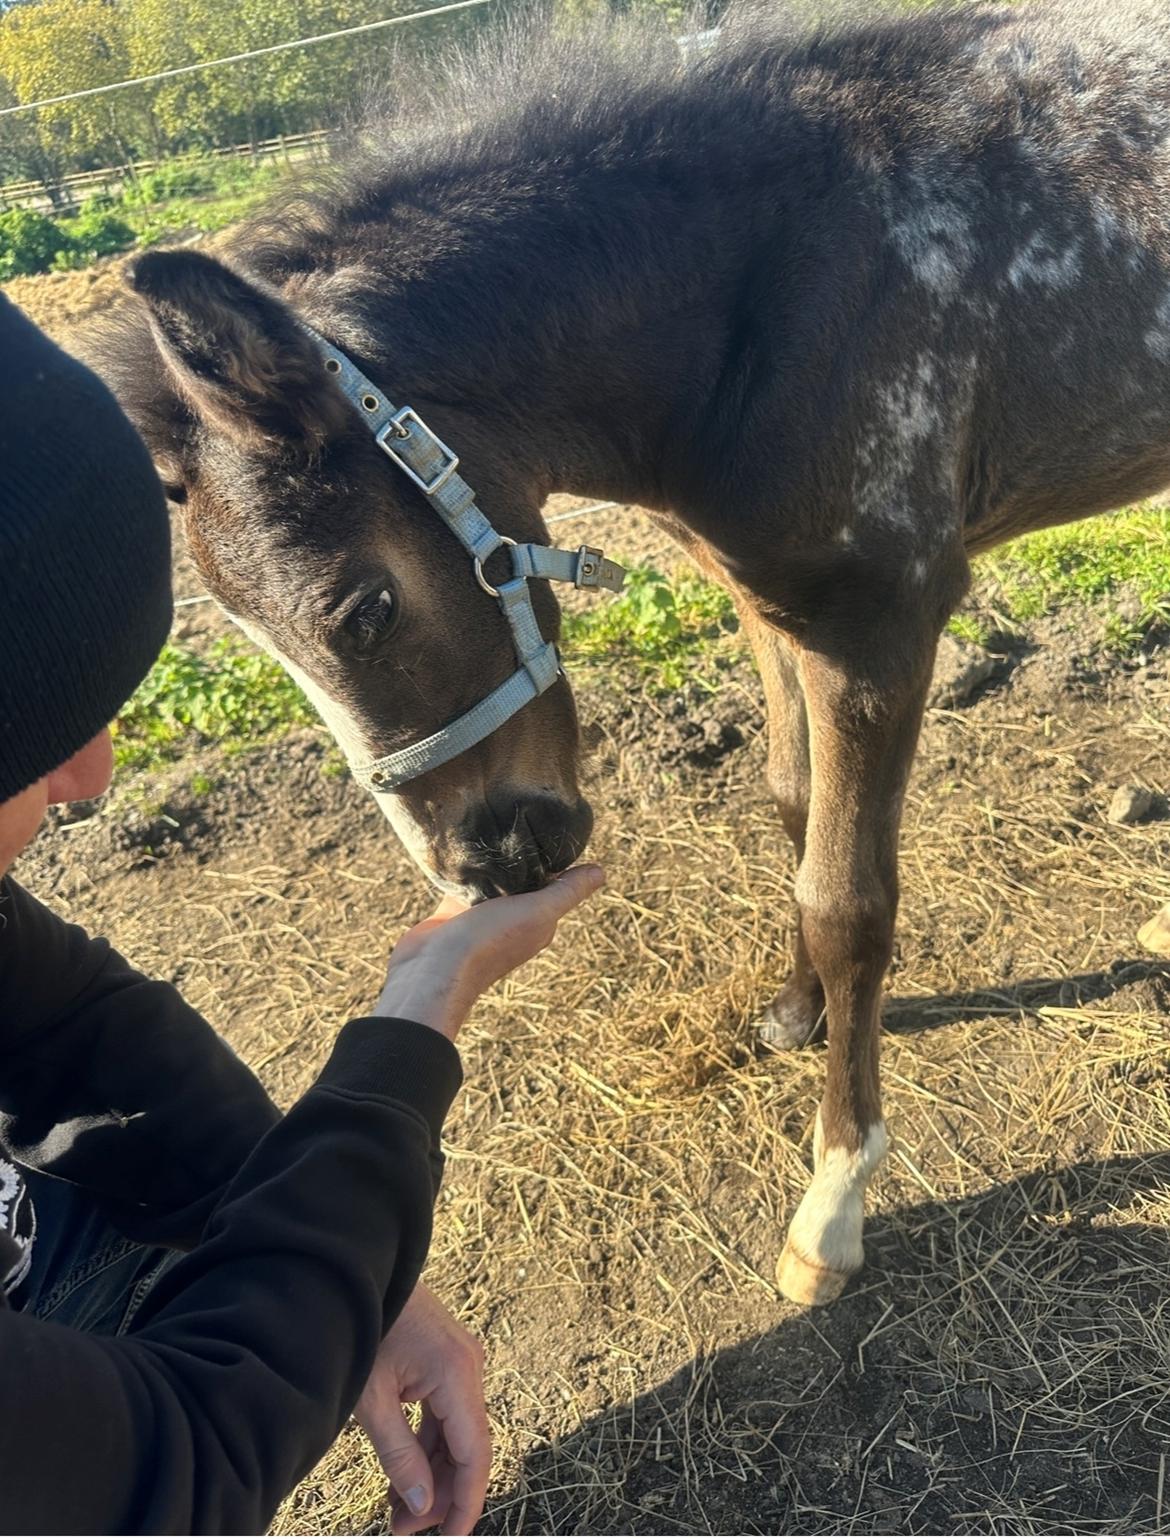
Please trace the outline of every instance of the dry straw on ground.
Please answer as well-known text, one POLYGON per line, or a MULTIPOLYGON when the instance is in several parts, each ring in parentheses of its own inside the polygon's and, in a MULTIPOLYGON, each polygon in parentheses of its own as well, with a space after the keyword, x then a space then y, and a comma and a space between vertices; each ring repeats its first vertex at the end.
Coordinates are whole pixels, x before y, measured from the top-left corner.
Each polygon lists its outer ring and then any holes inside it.
MULTIPOLYGON (((783 973, 790 936, 791 859, 764 791, 753 681, 733 671, 717 704, 743 727, 747 745, 707 768, 687 763, 665 706, 604 675, 582 697, 600 739, 593 790, 610 887, 588 913, 568 920, 555 950, 486 1001, 463 1038, 468 1080, 454 1116, 428 1281, 488 1344, 488 1390, 498 1453, 486 1529, 502 1533, 1128 1532, 1167 1528, 1170 1162, 1170 965, 1142 955, 1135 933, 1169 896, 1170 673, 1162 663, 1069 688, 997 690, 966 712, 931 712, 907 808, 901 921, 882 1058, 893 1154, 871 1192, 867 1269, 837 1306, 804 1316, 776 1294, 772 1265, 807 1175, 823 1055, 758 1056, 750 1022, 783 973), (1128 779, 1159 791, 1163 816, 1126 829, 1106 823, 1110 789, 1128 779)), ((341 1022, 375 996, 388 944, 426 898, 372 805, 349 785, 321 778, 318 745, 300 736, 240 761, 200 765, 222 782, 210 799, 173 786, 167 816, 195 833, 156 857, 101 826, 60 833, 27 868, 34 887, 121 945, 146 971, 177 980, 286 1103, 310 1082, 341 1022)), ((275 1527, 288 1534, 384 1532, 384 1484, 362 1436, 351 1428, 284 1506, 275 1527)), ((57 333, 120 291, 116 266, 9 289, 57 333)), ((621 510, 582 530, 620 554, 647 553, 621 510)), ((191 609, 184 625, 216 628, 211 611, 191 609)))
MULTIPOLYGON (((772 1273, 785 1222, 806 1180, 822 1053, 758 1056, 750 1023, 781 972, 789 938, 791 862, 762 786, 760 740, 701 771, 671 756, 659 705, 587 697, 601 736, 593 790, 610 887, 590 912, 567 921, 555 949, 486 1000, 463 1039, 468 1079, 453 1121, 428 1281, 488 1343, 488 1385, 497 1449, 489 1532, 1129 1531, 1163 1526, 1167 1402, 1170 969, 1137 953, 1131 937, 1170 887, 1165 821, 1118 830, 1104 819, 1111 768, 1165 790, 1167 684, 1148 677, 1123 711, 1067 700, 1041 718, 1006 701, 933 716, 906 814, 903 914, 882 1058, 894 1153, 872 1192, 868 1269, 840 1305, 804 1316, 777 1295, 772 1273)), ((340 1021, 374 994, 387 941, 417 911, 424 896, 369 805, 347 784, 321 781, 310 744, 258 758, 207 813, 217 836, 158 865, 62 874, 60 892, 82 919, 107 914, 116 937, 147 968, 176 978, 286 1101, 309 1081, 340 1021)), ((286 1504, 276 1526, 286 1533, 380 1532, 386 1520, 382 1480, 359 1434, 351 1430, 286 1504)))

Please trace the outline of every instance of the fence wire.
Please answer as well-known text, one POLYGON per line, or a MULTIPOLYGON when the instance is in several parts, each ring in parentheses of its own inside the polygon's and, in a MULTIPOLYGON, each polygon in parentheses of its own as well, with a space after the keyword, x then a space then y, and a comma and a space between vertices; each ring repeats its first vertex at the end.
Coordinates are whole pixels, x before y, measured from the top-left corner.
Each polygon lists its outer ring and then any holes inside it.
POLYGON ((316 35, 282 42, 215 59, 177 66, 146 75, 46 98, 35 102, 18 104, 0 109, 0 118, 106 94, 202 71, 370 32, 489 4, 492 0, 455 0, 451 3, 316 35))
POLYGON ((388 79, 425 68, 440 48, 467 40, 491 17, 544 5, 542 0, 332 0, 266 0, 265 7, 196 0, 0 0, 0 205, 23 204, 66 213, 116 173, 124 177, 179 157, 214 155, 242 149, 257 159, 337 130, 388 79))

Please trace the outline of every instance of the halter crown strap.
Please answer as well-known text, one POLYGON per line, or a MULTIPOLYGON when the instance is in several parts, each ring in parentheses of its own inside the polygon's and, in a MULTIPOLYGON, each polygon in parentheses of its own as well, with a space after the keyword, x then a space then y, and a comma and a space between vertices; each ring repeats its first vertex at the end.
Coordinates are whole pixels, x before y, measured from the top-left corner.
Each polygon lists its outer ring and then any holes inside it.
POLYGON ((301 322, 322 355, 324 365, 369 428, 380 448, 416 485, 470 557, 478 584, 497 600, 509 624, 519 668, 506 682, 468 711, 423 740, 364 765, 350 765, 357 782, 376 794, 385 793, 454 758, 479 742, 554 683, 560 671, 555 647, 543 639, 532 605, 529 580, 535 578, 568 582, 579 588, 621 592, 626 572, 594 548, 583 545, 576 551, 513 541, 498 533, 476 504, 473 489, 458 473, 459 457, 433 433, 410 406, 396 407, 348 357, 301 322), (482 563, 504 545, 510 549, 514 576, 494 588, 484 576, 482 563))

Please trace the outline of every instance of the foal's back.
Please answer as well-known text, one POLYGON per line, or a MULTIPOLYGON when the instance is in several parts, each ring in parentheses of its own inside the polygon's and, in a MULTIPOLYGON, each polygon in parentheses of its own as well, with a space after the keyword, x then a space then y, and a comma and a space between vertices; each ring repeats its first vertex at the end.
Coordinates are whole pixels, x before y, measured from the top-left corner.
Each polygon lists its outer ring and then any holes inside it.
MULTIPOLYGON (((766 324, 785 365, 770 406, 785 435, 783 502, 790 507, 809 495, 835 500, 857 528, 928 522, 943 540, 960 526, 968 549, 980 549, 1027 528, 1096 513, 1170 484, 1170 9, 1163 0, 1038 0, 1016 7, 976 5, 830 32, 794 45, 743 44, 709 66, 747 119, 749 102, 773 104, 774 141, 765 133, 745 153, 762 167, 784 134, 801 136, 807 154, 775 219, 787 222, 783 262, 773 263, 766 324)), ((753 259, 761 266, 773 260, 767 246, 753 259)))

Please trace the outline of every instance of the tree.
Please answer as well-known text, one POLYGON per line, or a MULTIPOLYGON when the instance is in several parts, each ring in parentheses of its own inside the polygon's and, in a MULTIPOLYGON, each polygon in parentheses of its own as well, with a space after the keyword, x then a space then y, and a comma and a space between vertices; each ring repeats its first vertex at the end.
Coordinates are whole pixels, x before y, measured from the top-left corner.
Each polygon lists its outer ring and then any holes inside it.
MULTIPOLYGON (((33 114, 21 113, 0 118, 0 182, 35 180, 41 183, 54 203, 58 202, 57 192, 64 169, 62 158, 43 144, 33 114)), ((16 96, 9 84, 0 77, 0 109, 18 105, 16 96)))
MULTIPOLYGON (((105 0, 39 0, 9 7, 0 17, 0 74, 19 102, 30 102, 125 79, 130 65, 122 8, 105 0)), ((141 106, 128 101, 124 92, 42 108, 35 115, 37 132, 46 153, 81 163, 129 159, 136 140, 141 140, 141 106)))

